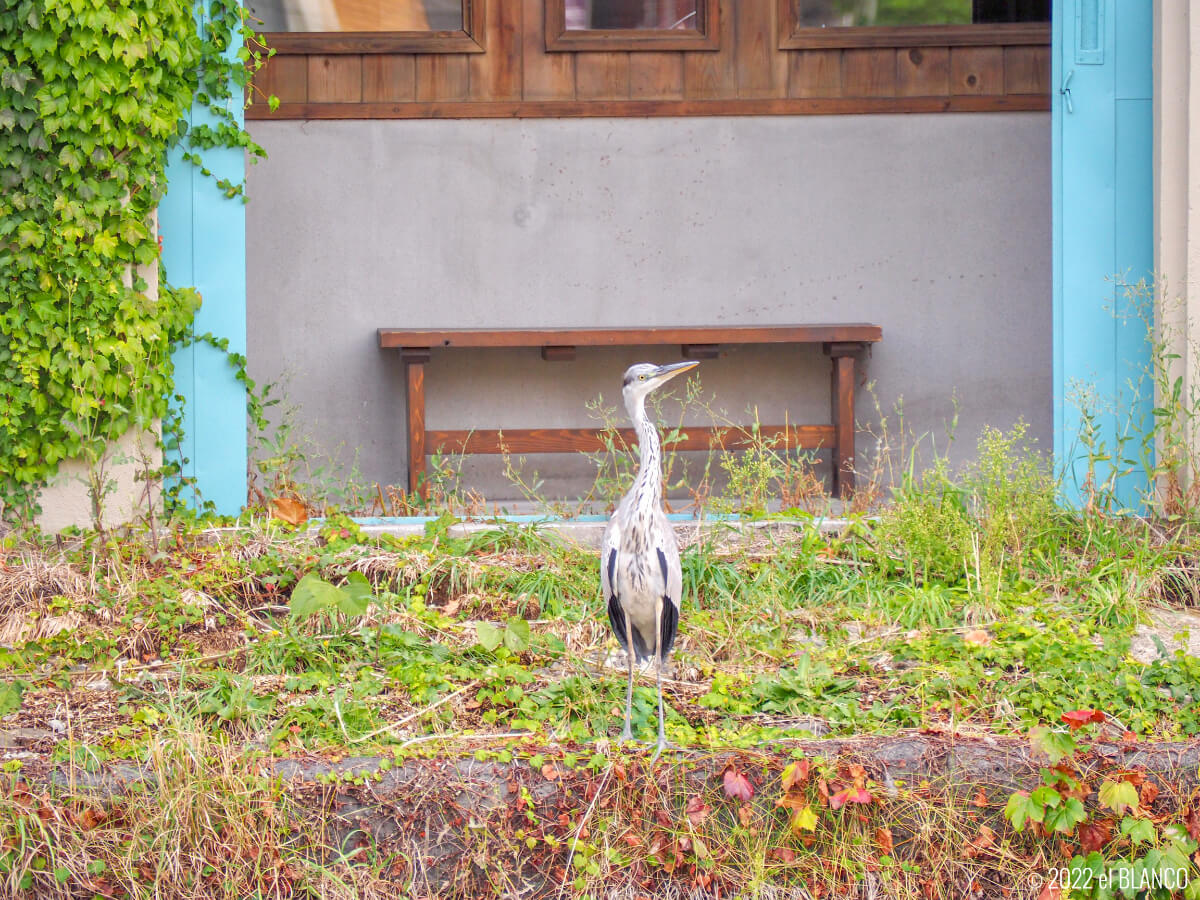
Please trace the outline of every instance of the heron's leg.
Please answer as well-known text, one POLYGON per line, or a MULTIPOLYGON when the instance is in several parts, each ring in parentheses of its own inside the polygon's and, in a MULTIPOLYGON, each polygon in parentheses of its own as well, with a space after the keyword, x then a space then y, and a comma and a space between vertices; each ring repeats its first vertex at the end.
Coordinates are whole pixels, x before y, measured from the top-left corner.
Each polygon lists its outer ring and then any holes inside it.
POLYGON ((628 671, 628 680, 625 704, 624 726, 620 737, 620 741, 632 741, 631 720, 631 708, 636 656, 633 643, 633 627, 631 617, 626 615, 625 621, 626 625, 626 640, 628 671))
POLYGON ((664 708, 662 692, 662 676, 663 662, 661 649, 662 631, 661 625, 663 606, 663 601, 661 597, 656 601, 656 623, 654 649, 655 647, 654 657, 656 665, 656 677, 658 712, 658 735, 654 754, 651 760, 652 764, 659 756, 664 748, 669 746, 665 736, 664 723, 664 708))

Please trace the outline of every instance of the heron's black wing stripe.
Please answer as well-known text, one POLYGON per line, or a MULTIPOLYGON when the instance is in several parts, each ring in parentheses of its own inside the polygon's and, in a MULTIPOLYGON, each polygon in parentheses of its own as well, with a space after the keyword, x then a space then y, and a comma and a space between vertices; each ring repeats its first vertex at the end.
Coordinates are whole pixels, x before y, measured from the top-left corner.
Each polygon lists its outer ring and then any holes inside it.
POLYGON ((607 569, 609 586, 615 596, 616 591, 615 572, 615 567, 617 551, 614 547, 610 552, 607 562, 607 569))
POLYGON ((661 658, 665 661, 673 646, 677 634, 679 615, 679 610, 675 603, 668 597, 664 595, 661 619, 661 632, 660 636, 661 644, 661 658))
POLYGON ((619 643, 623 650, 628 651, 625 618, 623 610, 615 594, 608 599, 608 613, 610 624, 619 643))
POLYGON ((668 569, 668 563, 664 552, 661 548, 657 549, 657 553, 664 582, 664 585, 669 584, 668 569))

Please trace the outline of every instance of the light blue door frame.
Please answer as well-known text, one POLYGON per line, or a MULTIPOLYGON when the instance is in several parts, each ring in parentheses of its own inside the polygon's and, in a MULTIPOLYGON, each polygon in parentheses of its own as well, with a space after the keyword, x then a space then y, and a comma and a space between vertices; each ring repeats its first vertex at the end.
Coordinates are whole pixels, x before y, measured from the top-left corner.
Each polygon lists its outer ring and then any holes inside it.
MULTIPOLYGON (((205 150, 204 161, 215 177, 206 176, 181 157, 181 150, 172 151, 167 168, 168 189, 158 209, 165 273, 170 284, 195 287, 203 300, 194 324, 194 334, 208 334, 228 340, 228 352, 246 354, 246 274, 245 209, 241 198, 228 199, 217 187, 214 178, 225 178, 238 185, 245 180, 244 152, 240 149, 205 150)), ((247 417, 246 394, 226 354, 209 345, 194 343, 174 353, 176 389, 183 399, 182 415, 184 434, 180 453, 187 461, 183 474, 195 484, 184 495, 194 507, 210 501, 219 514, 234 515, 245 506, 247 479, 247 417)), ((193 124, 212 123, 211 114, 195 104, 188 119, 193 124)), ((240 125, 243 120, 242 107, 236 96, 230 106, 240 125)), ((230 48, 230 54, 236 54, 239 44, 230 48)))
POLYGON ((1096 465, 1096 480, 1102 484, 1114 468, 1135 469, 1119 479, 1117 494, 1124 507, 1135 508, 1147 486, 1141 429, 1149 424, 1154 390, 1147 376, 1151 348, 1146 339, 1150 297, 1141 297, 1139 317, 1123 285, 1153 280, 1152 7, 1150 0, 1055 0, 1053 13, 1052 94, 1053 172, 1053 288, 1054 448, 1056 460, 1065 472, 1064 491, 1067 501, 1081 502, 1088 473, 1088 447, 1081 437, 1085 409, 1091 410, 1100 449, 1114 458, 1096 465))

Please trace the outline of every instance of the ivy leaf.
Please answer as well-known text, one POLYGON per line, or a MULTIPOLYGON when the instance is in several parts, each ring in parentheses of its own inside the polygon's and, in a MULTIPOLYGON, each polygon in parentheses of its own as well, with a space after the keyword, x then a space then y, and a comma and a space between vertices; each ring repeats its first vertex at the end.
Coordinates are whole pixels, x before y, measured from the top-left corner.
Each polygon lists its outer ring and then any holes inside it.
POLYGON ((829 804, 831 809, 838 810, 847 803, 868 804, 872 802, 873 798, 871 794, 864 788, 850 787, 837 792, 830 797, 829 804))
POLYGON ((1044 823, 1048 829, 1066 834, 1072 832, 1077 824, 1086 821, 1087 815, 1082 803, 1078 798, 1070 797, 1059 805, 1046 811, 1044 823))
POLYGON ((805 804, 802 808, 794 811, 791 816, 789 824, 793 832, 806 831, 810 832, 815 830, 818 820, 816 813, 809 804, 805 804))
POLYGON ((1009 799, 1004 812, 1005 817, 1017 832, 1022 832, 1029 821, 1042 822, 1045 815, 1044 805, 1035 801, 1027 791, 1019 791, 1012 794, 1009 799))
POLYGON ((1091 723, 1101 724, 1105 722, 1107 717, 1102 711, 1094 709, 1078 709, 1062 713, 1060 719, 1073 731, 1091 723))
POLYGON ((1048 756, 1051 763, 1057 763, 1062 759, 1073 754, 1078 746, 1074 737, 1067 733, 1054 730, 1044 726, 1038 726, 1030 731, 1030 742, 1034 748, 1040 750, 1048 756))
POLYGON ((102 256, 109 257, 113 256, 118 245, 118 241, 115 236, 106 232, 99 232, 93 240, 93 248, 102 256))
POLYGON ((1100 803, 1121 816, 1127 809, 1133 812, 1138 812, 1139 800, 1137 789, 1128 781, 1119 781, 1107 780, 1099 787, 1098 798, 1100 803))
POLYGON ((1098 820, 1092 823, 1084 823, 1079 825, 1079 839, 1082 850, 1087 853, 1101 850, 1110 839, 1112 829, 1110 820, 1098 820))
POLYGON ((1119 830, 1121 835, 1129 837, 1133 844, 1146 843, 1154 843, 1156 832, 1152 822, 1148 820, 1126 816, 1121 821, 1119 830))
POLYGON ((747 778, 731 762, 722 773, 723 789, 726 796, 747 802, 752 799, 754 792, 753 786, 747 778))

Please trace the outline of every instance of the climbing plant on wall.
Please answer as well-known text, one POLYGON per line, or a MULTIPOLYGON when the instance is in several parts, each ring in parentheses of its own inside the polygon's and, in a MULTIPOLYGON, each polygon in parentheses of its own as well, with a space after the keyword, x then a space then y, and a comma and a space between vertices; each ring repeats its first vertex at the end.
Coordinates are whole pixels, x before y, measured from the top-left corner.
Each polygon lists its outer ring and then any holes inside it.
MULTIPOLYGON (((0 513, 7 519, 31 510, 38 489, 66 457, 100 458, 115 439, 133 428, 147 428, 166 415, 173 388, 170 349, 186 336, 200 299, 192 289, 161 284, 156 299, 146 279, 158 270, 161 248, 154 234, 153 214, 164 191, 167 150, 182 142, 185 157, 201 165, 203 150, 216 146, 242 147, 263 156, 233 116, 231 103, 240 103, 250 73, 265 55, 246 26, 238 0, 206 0, 202 9, 189 0, 10 0, 0 3, 0 513), (213 124, 189 128, 187 117, 195 102, 210 108, 213 124), (245 39, 238 54, 228 52, 239 34, 245 39)), ((227 196, 238 197, 242 186, 219 181, 227 196)))

